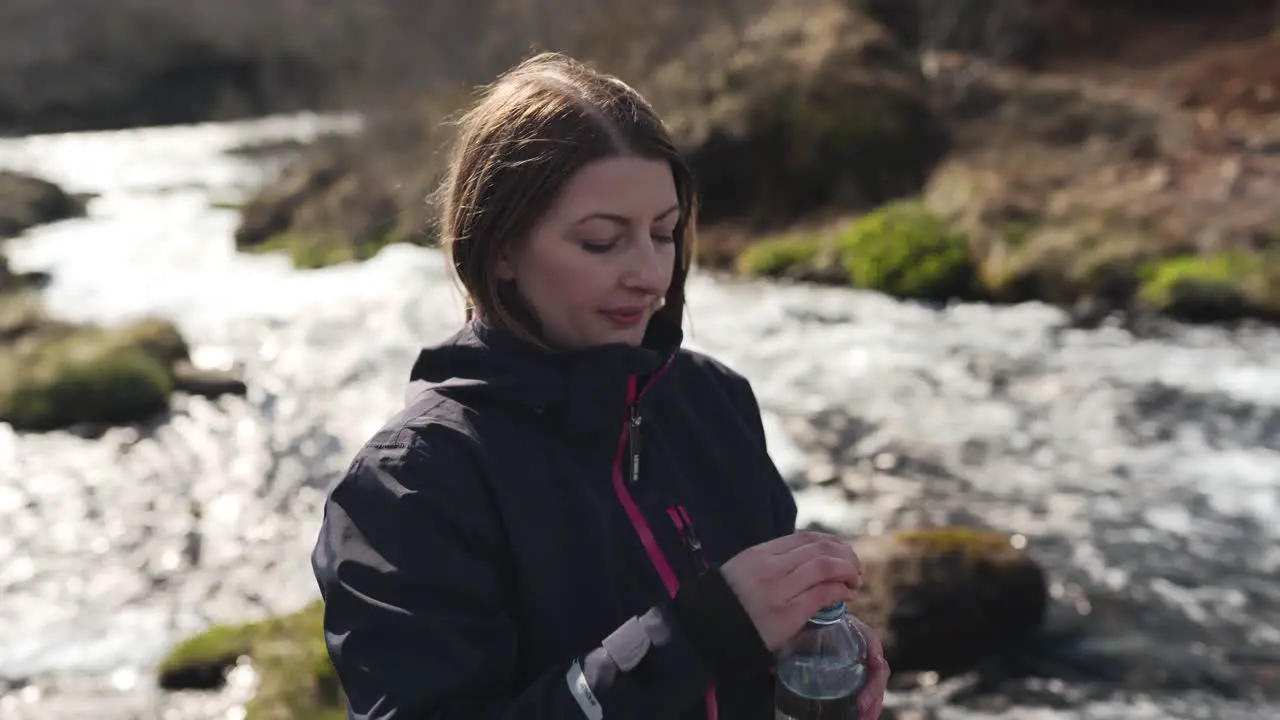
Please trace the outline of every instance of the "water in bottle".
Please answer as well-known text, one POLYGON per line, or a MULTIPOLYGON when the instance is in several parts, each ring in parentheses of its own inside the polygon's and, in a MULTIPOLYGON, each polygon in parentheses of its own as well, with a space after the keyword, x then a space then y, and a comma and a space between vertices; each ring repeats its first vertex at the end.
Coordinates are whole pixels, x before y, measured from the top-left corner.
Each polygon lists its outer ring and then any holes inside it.
POLYGON ((858 720, 856 699, 868 680, 868 643, 842 601, 820 609, 800 632, 778 651, 775 703, 775 720, 858 720))

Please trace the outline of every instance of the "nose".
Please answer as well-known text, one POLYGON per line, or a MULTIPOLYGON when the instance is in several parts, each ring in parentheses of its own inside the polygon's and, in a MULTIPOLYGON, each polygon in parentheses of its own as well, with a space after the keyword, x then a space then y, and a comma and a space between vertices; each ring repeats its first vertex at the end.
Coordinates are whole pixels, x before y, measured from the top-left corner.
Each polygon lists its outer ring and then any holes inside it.
POLYGON ((672 262, 667 253, 661 251, 657 242, 652 239, 647 232, 642 232, 631 245, 632 250, 629 254, 627 271, 623 274, 622 281, 624 286, 631 290, 641 292, 651 296, 661 296, 666 294, 672 269, 669 265, 672 262))

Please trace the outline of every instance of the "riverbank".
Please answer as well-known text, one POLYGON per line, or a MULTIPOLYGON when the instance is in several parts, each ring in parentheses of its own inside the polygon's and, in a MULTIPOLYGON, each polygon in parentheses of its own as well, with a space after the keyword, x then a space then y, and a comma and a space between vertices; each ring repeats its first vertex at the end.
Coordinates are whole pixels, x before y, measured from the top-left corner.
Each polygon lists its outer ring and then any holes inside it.
MULTIPOLYGON (((1280 80, 1265 73, 1280 48, 1276 37, 1243 40, 1128 74, 985 67, 974 75, 974 57, 937 54, 926 78, 912 55, 891 33, 853 10, 830 3, 791 2, 761 15, 738 36, 712 31, 654 71, 630 77, 665 114, 701 181, 703 230, 697 259, 702 267, 746 276, 835 283, 923 301, 1046 302, 1066 308, 1085 325, 1118 313, 1133 319, 1162 315, 1193 323, 1280 318, 1280 160, 1280 107, 1247 98, 1280 80), (1214 80, 1227 77, 1246 88, 1233 95, 1213 91, 1214 80)), ((449 129, 440 122, 460 106, 457 96, 438 96, 362 136, 315 148, 278 184, 246 203, 236 241, 245 250, 284 251, 302 268, 367 258, 389 242, 433 245, 432 209, 426 199, 438 179, 449 129)))

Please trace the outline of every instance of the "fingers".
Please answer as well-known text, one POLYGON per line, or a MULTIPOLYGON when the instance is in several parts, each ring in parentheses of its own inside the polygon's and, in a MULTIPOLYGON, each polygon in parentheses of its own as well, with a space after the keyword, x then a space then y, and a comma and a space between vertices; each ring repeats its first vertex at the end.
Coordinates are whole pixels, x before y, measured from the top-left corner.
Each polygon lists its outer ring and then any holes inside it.
POLYGON ((863 565, 849 542, 830 534, 805 531, 778 538, 744 550, 720 567, 726 582, 742 602, 767 647, 774 650, 798 629, 822 607, 850 599, 861 586, 863 565))
POLYGON ((889 665, 885 659, 882 644, 877 633, 863 622, 856 621, 868 644, 869 664, 871 673, 866 687, 859 696, 859 720, 876 720, 881 714, 888 681, 891 673, 889 665))
POLYGON ((779 559, 783 562, 797 566, 818 555, 823 555, 843 560, 854 565, 859 576, 863 573, 863 563, 849 543, 833 536, 815 533, 808 541, 794 547, 790 550, 779 555, 779 559))
POLYGON ((887 683, 889 676, 889 668, 882 655, 871 658, 871 674, 867 685, 858 697, 859 720, 876 720, 882 712, 887 683))
POLYGON ((789 601, 812 587, 827 584, 838 584, 843 586, 843 593, 837 600, 846 599, 861 586, 861 574, 858 566, 844 558, 823 553, 821 549, 816 548, 811 550, 799 550, 788 556, 788 560, 797 556, 801 561, 786 574, 782 580, 788 592, 784 594, 784 600, 789 601))
POLYGON ((829 542, 848 546, 848 543, 837 536, 831 534, 814 531, 799 531, 783 536, 762 544, 759 547, 775 555, 782 555, 802 546, 816 543, 829 542))

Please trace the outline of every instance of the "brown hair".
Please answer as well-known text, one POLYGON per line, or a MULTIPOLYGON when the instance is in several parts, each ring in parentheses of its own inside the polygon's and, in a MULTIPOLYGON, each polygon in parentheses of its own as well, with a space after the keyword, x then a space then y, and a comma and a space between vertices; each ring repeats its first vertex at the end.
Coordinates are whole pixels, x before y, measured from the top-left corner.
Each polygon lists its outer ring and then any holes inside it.
POLYGON ((538 320, 512 287, 496 278, 495 268, 507 243, 522 241, 555 200, 563 185, 579 168, 595 160, 624 154, 667 161, 672 168, 681 214, 674 233, 678 255, 671 284, 659 313, 680 324, 684 307, 684 287, 694 248, 696 205, 693 176, 654 109, 638 92, 614 76, 604 74, 560 53, 540 53, 514 66, 485 89, 477 103, 459 119, 453 154, 441 188, 440 237, 467 295, 467 320, 478 313, 485 322, 542 345, 538 320))

